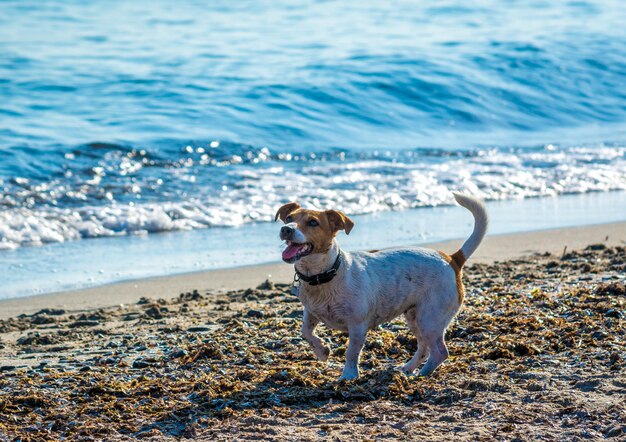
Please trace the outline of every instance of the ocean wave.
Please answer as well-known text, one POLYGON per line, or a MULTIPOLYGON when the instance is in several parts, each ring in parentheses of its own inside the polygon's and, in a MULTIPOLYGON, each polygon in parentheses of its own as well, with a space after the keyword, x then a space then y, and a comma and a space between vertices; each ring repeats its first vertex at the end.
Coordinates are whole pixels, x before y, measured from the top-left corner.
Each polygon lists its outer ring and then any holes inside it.
POLYGON ((563 0, 526 2, 447 1, 443 4, 364 1, 357 7, 340 2, 244 2, 181 3, 176 9, 141 0, 111 7, 105 2, 22 1, 4 2, 0 22, 0 116, 0 248, 100 237, 267 222, 279 204, 293 198, 314 208, 335 207, 352 214, 451 204, 450 191, 458 190, 492 200, 624 189, 626 124, 626 9, 619 0, 592 3, 563 0), (556 145, 531 148, 551 141, 556 145))
POLYGON ((0 183, 4 190, 0 202, 0 249, 11 249, 23 246, 109 236, 138 235, 167 231, 236 226, 246 223, 270 221, 280 204, 294 199, 312 209, 336 208, 352 215, 383 211, 452 204, 451 191, 458 191, 489 200, 523 198, 626 189, 626 146, 561 147, 549 145, 540 148, 501 148, 448 151, 426 149, 362 152, 333 150, 304 154, 294 154, 238 145, 227 145, 214 141, 203 146, 186 146, 176 160, 163 161, 142 150, 112 145, 83 147, 66 156, 66 170, 83 170, 83 174, 64 174, 55 182, 34 182, 24 178, 14 178, 8 183, 0 183), (73 161, 81 162, 81 156, 88 157, 92 168, 71 167, 73 161))
MULTIPOLYGON (((448 1, 440 8, 429 3, 364 1, 357 9, 340 2, 247 2, 246 7, 233 7, 230 2, 186 3, 175 10, 140 0, 114 9, 101 2, 24 1, 3 3, 0 45, 6 55, 0 62, 0 91, 2 120, 0 150, 35 146, 56 151, 89 140, 123 141, 135 145, 166 139, 218 139, 299 150, 322 147, 369 148, 383 145, 403 148, 436 144, 445 147, 463 147, 470 137, 474 143, 514 143, 533 132, 583 128, 592 133, 613 134, 603 126, 626 122, 626 59, 626 9, 620 1, 576 2, 564 0, 508 3, 448 1), (494 139, 495 134, 503 134, 504 142, 494 139), (72 46, 71 55, 59 49, 72 46)), ((543 137, 542 142, 579 142, 574 138, 543 137)), ((619 140, 595 137, 596 142, 619 140)))

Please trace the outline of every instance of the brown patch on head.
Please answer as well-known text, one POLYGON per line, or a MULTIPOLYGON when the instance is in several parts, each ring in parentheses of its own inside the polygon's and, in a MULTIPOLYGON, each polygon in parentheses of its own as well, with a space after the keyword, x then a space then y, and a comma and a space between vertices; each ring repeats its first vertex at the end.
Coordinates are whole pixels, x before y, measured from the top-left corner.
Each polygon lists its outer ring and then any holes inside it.
POLYGON ((456 281, 458 297, 459 304, 462 304, 464 297, 464 288, 462 280, 462 267, 465 262, 465 257, 460 249, 451 256, 441 251, 437 251, 444 259, 453 269, 455 273, 456 277, 456 281))
POLYGON ((275 216, 275 220, 276 222, 279 218, 284 222, 285 222, 285 218, 292 212, 296 210, 301 207, 298 203, 294 202, 290 202, 280 207, 277 212, 275 216))
POLYGON ((354 222, 344 214, 342 212, 333 210, 328 210, 324 212, 324 213, 335 230, 335 232, 339 230, 345 230, 348 235, 354 226, 354 222))
POLYGON ((345 230, 347 234, 353 227, 355 223, 341 212, 331 210, 325 211, 316 211, 303 209, 298 206, 291 210, 286 209, 286 211, 281 219, 285 222, 293 222, 297 224, 298 228, 304 235, 306 239, 313 247, 312 253, 325 253, 330 249, 333 239, 339 230, 345 230))

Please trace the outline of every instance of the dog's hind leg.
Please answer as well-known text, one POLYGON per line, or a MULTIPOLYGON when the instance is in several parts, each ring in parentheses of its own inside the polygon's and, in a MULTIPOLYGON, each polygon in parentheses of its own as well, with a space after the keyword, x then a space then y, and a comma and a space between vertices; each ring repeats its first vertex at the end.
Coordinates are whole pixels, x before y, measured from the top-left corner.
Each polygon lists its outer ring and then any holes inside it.
POLYGON ((428 342, 430 351, 427 362, 422 368, 419 373, 420 376, 429 376, 448 358, 449 354, 443 335, 444 331, 439 336, 433 335, 426 335, 426 341, 428 342))
POLYGON ((417 349, 412 359, 401 368, 406 374, 410 374, 425 360, 428 355, 428 347, 422 337, 419 329, 417 325, 417 315, 416 308, 414 307, 405 312, 404 315, 408 326, 415 336, 417 341, 417 349))
POLYGON ((450 279, 446 281, 439 287, 433 289, 427 298, 426 296, 417 313, 417 325, 423 338, 427 345, 429 350, 429 355, 425 365, 420 369, 419 376, 429 376, 448 358, 449 354, 444 337, 447 328, 458 311, 460 307, 459 297, 455 280, 450 279))
POLYGON ((428 347, 423 344, 418 344, 418 348, 415 353, 411 360, 404 365, 401 370, 408 374, 413 373, 416 368, 426 359, 428 352, 428 347))

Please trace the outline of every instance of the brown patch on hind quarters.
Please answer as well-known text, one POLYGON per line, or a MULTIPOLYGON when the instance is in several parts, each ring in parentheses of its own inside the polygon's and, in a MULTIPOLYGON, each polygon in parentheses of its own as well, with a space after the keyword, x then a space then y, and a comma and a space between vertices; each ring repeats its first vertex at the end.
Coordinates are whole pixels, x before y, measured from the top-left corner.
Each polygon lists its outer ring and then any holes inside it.
POLYGON ((463 252, 460 250, 449 256, 447 253, 441 251, 437 251, 453 269, 455 273, 456 277, 456 281, 458 297, 459 304, 462 304, 464 297, 464 288, 462 280, 462 267, 466 260, 463 252))
POLYGON ((451 255, 451 259, 456 263, 460 270, 466 262, 466 258, 462 250, 459 249, 459 250, 451 255))

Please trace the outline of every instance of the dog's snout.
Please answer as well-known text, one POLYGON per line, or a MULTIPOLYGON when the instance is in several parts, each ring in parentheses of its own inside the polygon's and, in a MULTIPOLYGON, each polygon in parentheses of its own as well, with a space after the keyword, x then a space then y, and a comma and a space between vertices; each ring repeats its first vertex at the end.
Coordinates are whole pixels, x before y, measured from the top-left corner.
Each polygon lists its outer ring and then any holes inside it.
POLYGON ((285 239, 288 238, 292 236, 294 232, 294 228, 290 226, 283 226, 282 228, 281 226, 280 234, 281 238, 285 239))

